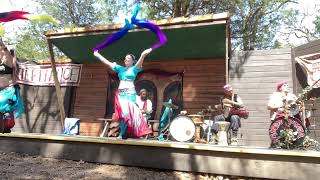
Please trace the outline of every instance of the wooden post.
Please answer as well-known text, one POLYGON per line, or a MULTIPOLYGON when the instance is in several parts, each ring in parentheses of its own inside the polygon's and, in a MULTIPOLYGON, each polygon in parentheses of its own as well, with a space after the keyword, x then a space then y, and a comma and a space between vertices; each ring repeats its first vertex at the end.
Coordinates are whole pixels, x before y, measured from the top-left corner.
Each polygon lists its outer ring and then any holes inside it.
POLYGON ((292 81, 293 92, 294 94, 298 94, 297 81, 296 72, 296 68, 295 63, 296 65, 295 58, 296 58, 295 53, 295 49, 293 48, 291 48, 291 59, 292 75, 292 79, 293 83, 292 81))
POLYGON ((56 67, 54 56, 53 47, 51 42, 48 38, 47 40, 48 46, 50 57, 51 64, 52 68, 52 73, 54 80, 56 91, 57 97, 60 113, 60 117, 62 128, 63 130, 64 126, 65 113, 64 108, 64 101, 62 95, 61 89, 60 87, 60 83, 58 79, 56 67))
POLYGON ((225 54, 226 58, 225 56, 226 63, 225 61, 226 67, 226 75, 225 73, 226 79, 226 84, 230 83, 229 82, 229 63, 230 59, 228 58, 230 58, 229 53, 230 53, 232 52, 229 52, 230 44, 229 45, 230 41, 230 21, 229 17, 226 21, 226 30, 225 34, 226 34, 225 40, 226 38, 225 46, 226 50, 225 54))

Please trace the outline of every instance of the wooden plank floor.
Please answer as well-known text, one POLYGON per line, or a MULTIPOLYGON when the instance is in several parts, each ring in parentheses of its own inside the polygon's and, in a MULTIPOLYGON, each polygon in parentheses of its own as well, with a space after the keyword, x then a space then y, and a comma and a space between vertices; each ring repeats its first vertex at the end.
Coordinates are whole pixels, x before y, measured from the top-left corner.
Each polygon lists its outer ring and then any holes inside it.
POLYGON ((320 174, 320 152, 313 151, 277 150, 260 147, 230 146, 221 146, 206 144, 187 143, 167 141, 161 142, 155 140, 135 139, 119 140, 115 138, 108 138, 77 136, 47 135, 49 134, 28 134, 12 133, 10 134, 0 134, 0 151, 23 153, 33 155, 39 155, 46 157, 76 160, 81 160, 93 162, 134 166, 175 170, 240 176, 251 177, 279 179, 313 179, 315 175, 320 174))

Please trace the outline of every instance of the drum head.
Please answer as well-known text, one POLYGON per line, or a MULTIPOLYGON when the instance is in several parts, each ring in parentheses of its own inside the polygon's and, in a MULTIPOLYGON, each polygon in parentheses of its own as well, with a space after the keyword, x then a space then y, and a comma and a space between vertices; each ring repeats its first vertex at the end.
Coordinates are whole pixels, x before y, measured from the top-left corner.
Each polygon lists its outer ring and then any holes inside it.
POLYGON ((195 125, 191 119, 186 116, 177 116, 171 123, 169 129, 171 135, 176 141, 183 142, 189 141, 194 137, 195 131, 195 125))

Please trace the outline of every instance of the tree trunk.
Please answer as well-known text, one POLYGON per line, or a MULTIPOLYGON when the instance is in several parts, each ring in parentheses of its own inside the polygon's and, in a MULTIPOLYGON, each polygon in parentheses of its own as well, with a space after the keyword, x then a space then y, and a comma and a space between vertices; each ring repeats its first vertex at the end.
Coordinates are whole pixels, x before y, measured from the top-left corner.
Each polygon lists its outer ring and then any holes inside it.
POLYGON ((180 0, 175 0, 174 3, 173 13, 174 11, 173 16, 174 17, 180 17, 181 15, 181 6, 182 4, 180 0))

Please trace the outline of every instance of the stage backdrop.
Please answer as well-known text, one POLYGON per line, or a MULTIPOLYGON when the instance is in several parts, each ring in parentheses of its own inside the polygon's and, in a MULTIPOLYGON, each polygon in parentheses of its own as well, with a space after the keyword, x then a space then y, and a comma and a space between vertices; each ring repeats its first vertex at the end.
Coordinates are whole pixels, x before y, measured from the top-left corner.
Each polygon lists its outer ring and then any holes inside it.
MULTIPOLYGON (((153 118, 157 119, 161 116, 162 102, 171 97, 175 98, 176 102, 180 109, 187 110, 189 114, 195 114, 211 105, 218 104, 223 93, 222 88, 226 80, 225 63, 225 59, 220 58, 214 59, 192 59, 184 60, 184 59, 151 61, 146 60, 143 66, 145 73, 141 73, 141 79, 137 78, 137 90, 139 90, 139 83, 142 80, 149 80, 158 85, 157 90, 156 110, 153 118), (164 74, 168 74, 167 78, 171 81, 166 81, 161 78, 153 74, 157 72, 164 74)), ((117 87, 116 81, 109 81, 109 77, 112 72, 107 67, 100 64, 84 64, 79 87, 77 87, 76 94, 76 98, 74 106, 74 116, 81 118, 81 126, 80 133, 83 135, 98 136, 102 128, 102 122, 96 119, 107 116, 107 108, 112 112, 113 106, 112 100, 109 101, 107 97, 112 98, 112 92, 108 90, 109 85, 113 88, 117 87)))
POLYGON ((245 52, 241 51, 236 52, 231 56, 229 71, 229 80, 234 88, 235 93, 239 94, 250 112, 250 115, 248 119, 242 119, 242 127, 239 134, 240 142, 241 145, 256 146, 262 146, 269 147, 270 143, 268 131, 269 130, 270 122, 269 112, 267 108, 268 99, 271 94, 276 91, 276 84, 285 80, 289 82, 291 92, 292 90, 292 72, 291 49, 277 49, 273 50, 258 50, 245 52))

